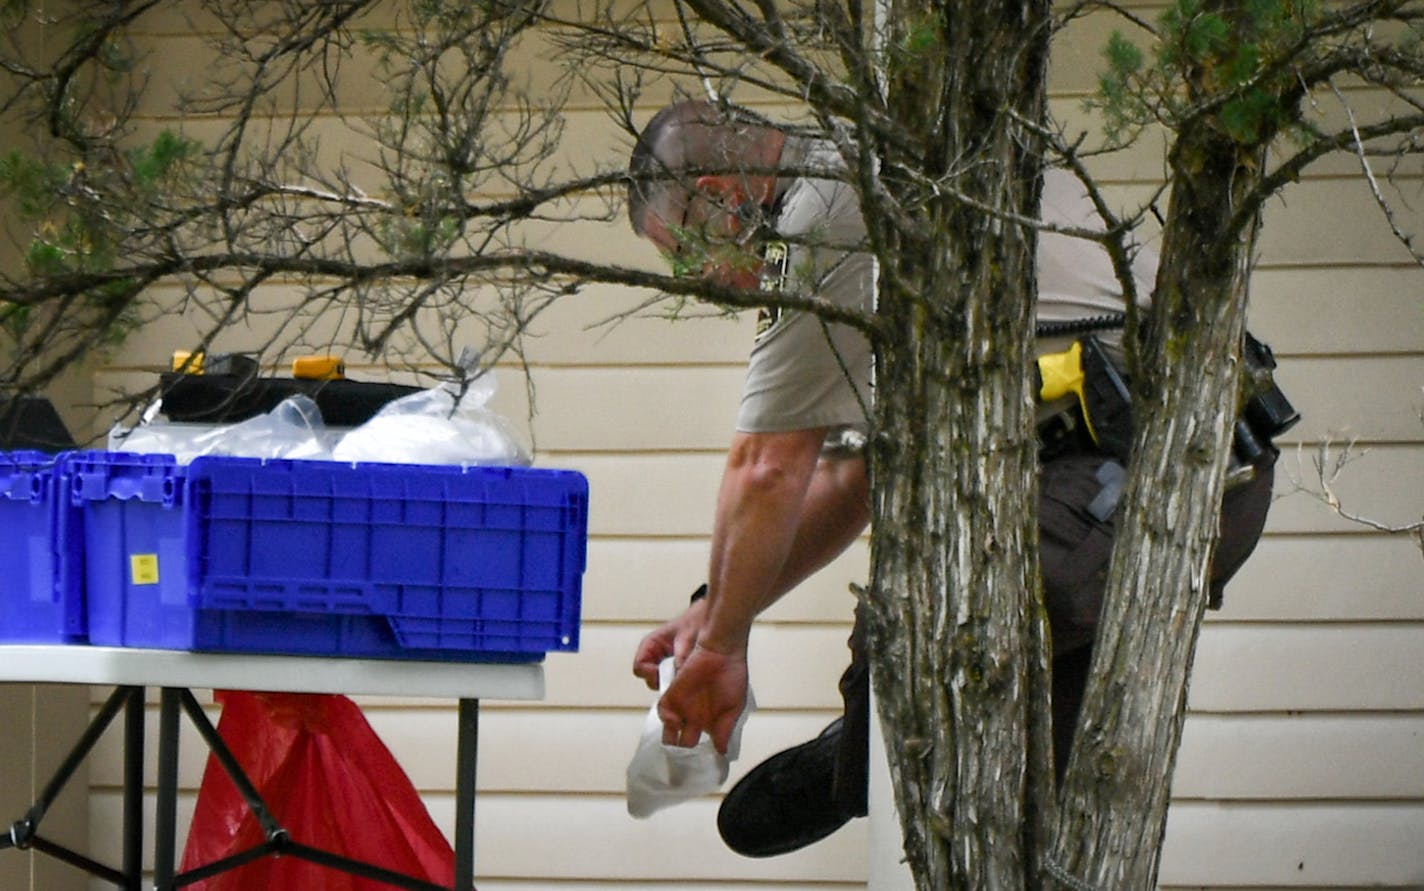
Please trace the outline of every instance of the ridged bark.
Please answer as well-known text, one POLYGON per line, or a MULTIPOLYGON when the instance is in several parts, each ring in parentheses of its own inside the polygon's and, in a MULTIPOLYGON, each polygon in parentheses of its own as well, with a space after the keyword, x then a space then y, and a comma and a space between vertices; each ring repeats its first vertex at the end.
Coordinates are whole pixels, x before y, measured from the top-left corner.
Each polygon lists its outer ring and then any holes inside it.
POLYGON ((910 135, 925 147, 926 156, 910 160, 887 153, 881 157, 882 182, 896 204, 914 216, 915 224, 883 233, 879 313, 890 345, 877 356, 877 433, 871 454, 875 517, 868 619, 883 726, 895 729, 887 744, 912 873, 922 890, 1021 888, 1035 858, 1047 756, 1042 614, 1036 592, 1035 462, 1029 358, 1033 324, 1034 234, 984 208, 1027 217, 1036 213, 1040 159, 1032 129, 1021 122, 1040 120, 1044 105, 1047 3, 890 3, 886 69, 888 102, 899 119, 918 123, 910 135))
POLYGON ((1245 195, 1260 183, 1261 151, 1241 146, 1219 131, 1204 126, 1182 136, 1172 157, 1174 181, 1163 241, 1158 285, 1143 342, 1134 396, 1138 422, 1132 469, 1118 521, 1120 545, 1114 555, 1090 684, 1062 797, 1049 869, 1098 889, 1149 889, 1155 887, 1173 769, 1185 714, 1188 677, 1207 597, 1208 568, 1223 488, 1238 385, 1237 354, 1244 325, 1247 284, 1257 229, 1256 221, 1234 219, 1245 195))

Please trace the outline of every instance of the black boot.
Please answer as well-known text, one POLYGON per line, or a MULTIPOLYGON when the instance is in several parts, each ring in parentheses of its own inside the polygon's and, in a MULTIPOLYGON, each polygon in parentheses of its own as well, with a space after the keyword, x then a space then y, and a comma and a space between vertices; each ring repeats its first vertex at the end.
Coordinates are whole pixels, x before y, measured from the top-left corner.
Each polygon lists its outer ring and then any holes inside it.
POLYGON ((748 857, 768 857, 792 852, 827 837, 853 817, 866 815, 862 804, 857 814, 854 804, 848 808, 836 802, 836 760, 842 737, 842 719, 837 718, 815 739, 774 755, 744 776, 725 797, 718 814, 718 830, 729 849, 748 857))
POLYGON ((766 857, 792 852, 827 837, 851 819, 867 815, 869 703, 869 672, 861 608, 857 608, 849 646, 853 659, 838 683, 844 704, 843 716, 830 723, 817 738, 777 754, 753 769, 732 788, 719 808, 718 829, 728 847, 747 857, 766 857))

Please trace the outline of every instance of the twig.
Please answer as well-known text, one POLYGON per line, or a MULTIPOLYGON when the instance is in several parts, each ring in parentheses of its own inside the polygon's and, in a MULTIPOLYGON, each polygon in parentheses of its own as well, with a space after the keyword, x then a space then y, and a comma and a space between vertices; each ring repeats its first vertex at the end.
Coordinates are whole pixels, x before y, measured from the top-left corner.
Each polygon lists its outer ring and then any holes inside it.
POLYGON ((1344 520, 1376 531, 1394 535, 1409 535, 1415 538, 1424 553, 1424 516, 1417 522, 1398 524, 1387 523, 1347 510, 1336 490, 1336 486, 1346 466, 1367 452, 1357 449, 1358 439, 1353 437, 1342 451, 1335 452, 1335 441, 1327 436, 1316 448, 1315 453, 1310 460, 1319 489, 1313 489, 1304 484, 1305 444, 1298 446, 1297 465, 1301 476, 1294 481, 1294 491, 1303 492, 1318 500, 1344 520))

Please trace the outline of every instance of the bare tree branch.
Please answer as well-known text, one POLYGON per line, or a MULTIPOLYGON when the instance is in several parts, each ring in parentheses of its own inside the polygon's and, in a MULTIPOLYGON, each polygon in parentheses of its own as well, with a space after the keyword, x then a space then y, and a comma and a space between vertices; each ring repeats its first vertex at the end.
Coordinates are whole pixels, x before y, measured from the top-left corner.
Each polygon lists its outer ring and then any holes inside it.
POLYGON ((1298 447, 1297 460, 1297 474, 1293 481, 1292 491, 1306 494, 1322 503, 1338 516, 1354 524, 1383 533, 1408 535, 1419 541, 1422 550, 1424 550, 1424 518, 1417 522, 1399 524, 1386 523, 1346 508, 1337 487, 1348 466, 1365 455, 1368 450, 1358 449, 1358 439, 1352 439, 1337 451, 1337 442, 1328 437, 1316 445, 1310 457, 1311 475, 1318 489, 1305 484, 1306 448, 1304 444, 1298 447))

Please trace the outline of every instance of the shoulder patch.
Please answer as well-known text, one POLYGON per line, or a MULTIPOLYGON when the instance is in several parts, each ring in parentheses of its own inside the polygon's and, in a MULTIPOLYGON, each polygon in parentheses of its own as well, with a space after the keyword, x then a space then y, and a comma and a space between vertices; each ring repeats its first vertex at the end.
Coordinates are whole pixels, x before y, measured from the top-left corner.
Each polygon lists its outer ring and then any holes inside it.
POLYGON ((781 319, 783 311, 781 307, 763 307, 759 309, 756 328, 755 338, 759 340, 765 336, 781 319))
MULTIPOLYGON (((789 258, 789 250, 786 241, 772 240, 764 243, 761 250, 762 264, 759 287, 762 292, 775 293, 783 292, 787 286, 789 258)), ((760 340, 771 332, 786 314, 782 307, 763 307, 759 310, 755 338, 760 340)))
POLYGON ((781 292, 786 288, 788 274, 789 250, 786 241, 772 240, 764 243, 762 247, 762 267, 760 275, 760 291, 781 292))

